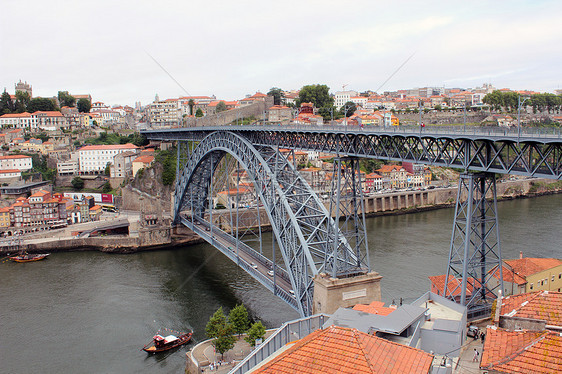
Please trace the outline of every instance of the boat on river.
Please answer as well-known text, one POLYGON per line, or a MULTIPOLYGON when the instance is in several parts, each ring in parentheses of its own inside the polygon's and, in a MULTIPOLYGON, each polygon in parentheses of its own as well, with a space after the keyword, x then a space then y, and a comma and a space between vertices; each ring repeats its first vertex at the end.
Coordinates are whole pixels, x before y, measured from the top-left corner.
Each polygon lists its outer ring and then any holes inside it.
POLYGON ((32 262, 42 260, 49 256, 51 254, 31 254, 23 253, 21 254, 16 256, 12 256, 9 258, 13 261, 20 263, 28 262, 32 262))
POLYGON ((191 340, 192 336, 192 332, 186 333, 177 333, 178 336, 172 334, 165 336, 161 335, 159 331, 156 335, 154 335, 151 342, 141 349, 148 353, 157 353, 162 352, 178 347, 187 343, 191 340))

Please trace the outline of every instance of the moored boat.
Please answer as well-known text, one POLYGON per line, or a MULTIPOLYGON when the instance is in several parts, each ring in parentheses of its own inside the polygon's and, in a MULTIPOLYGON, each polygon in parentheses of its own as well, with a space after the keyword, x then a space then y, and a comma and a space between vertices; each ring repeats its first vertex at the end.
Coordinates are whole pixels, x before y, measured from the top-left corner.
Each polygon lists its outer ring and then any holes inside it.
POLYGON ((144 346, 142 349, 143 350, 148 353, 157 353, 169 350, 180 346, 189 342, 192 336, 192 332, 188 333, 178 333, 177 332, 178 336, 171 334, 163 337, 160 333, 158 333, 152 337, 152 342, 144 346))
POLYGON ((19 263, 30 262, 42 260, 46 258, 50 254, 21 254, 19 255, 10 257, 11 260, 19 263))

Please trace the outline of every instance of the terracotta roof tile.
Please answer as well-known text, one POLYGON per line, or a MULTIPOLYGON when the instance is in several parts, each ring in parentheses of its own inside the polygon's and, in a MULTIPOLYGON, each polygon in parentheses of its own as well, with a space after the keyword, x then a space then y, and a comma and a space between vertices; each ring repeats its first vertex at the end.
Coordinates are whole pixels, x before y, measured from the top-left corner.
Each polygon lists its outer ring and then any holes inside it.
POLYGON ((558 259, 552 258, 523 258, 521 259, 507 260, 503 261, 513 268, 516 273, 523 277, 526 277, 537 273, 557 266, 562 265, 562 261, 558 259))
POLYGON ((520 331, 508 331, 491 327, 487 329, 482 358, 480 367, 483 369, 494 370, 501 373, 558 373, 562 372, 562 336, 556 333, 544 331, 540 332, 520 331))
POLYGON ((501 311, 501 315, 505 315, 510 314, 511 317, 518 317, 522 318, 546 320, 548 325, 562 326, 562 293, 549 291, 538 291, 536 292, 528 293, 517 295, 513 295, 502 299, 501 311))
POLYGON ((360 311, 372 314, 383 315, 387 315, 395 311, 395 308, 385 307, 384 306, 384 302, 376 301, 374 301, 370 304, 358 304, 353 307, 353 311, 354 310, 360 311))
POLYGON ((428 373, 433 360, 433 356, 420 350, 388 341, 378 337, 369 335, 354 329, 332 326, 323 330, 318 330, 308 335, 255 371, 255 373, 303 373, 307 374, 342 373, 428 373))
POLYGON ((88 145, 83 147, 79 149, 79 151, 96 150, 104 150, 125 149, 136 149, 140 148, 134 145, 135 144, 128 143, 127 144, 105 145, 88 145))

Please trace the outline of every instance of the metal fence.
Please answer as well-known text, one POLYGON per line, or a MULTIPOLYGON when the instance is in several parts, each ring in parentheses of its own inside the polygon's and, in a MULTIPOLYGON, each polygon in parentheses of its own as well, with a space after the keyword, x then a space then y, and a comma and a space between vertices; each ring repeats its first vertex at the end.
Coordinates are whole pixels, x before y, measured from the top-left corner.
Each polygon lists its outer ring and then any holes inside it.
POLYGON ((234 368, 228 374, 242 374, 247 372, 288 343, 301 339, 314 331, 321 328, 330 316, 322 314, 319 314, 299 319, 284 323, 279 329, 261 344, 251 353, 246 357, 234 368))

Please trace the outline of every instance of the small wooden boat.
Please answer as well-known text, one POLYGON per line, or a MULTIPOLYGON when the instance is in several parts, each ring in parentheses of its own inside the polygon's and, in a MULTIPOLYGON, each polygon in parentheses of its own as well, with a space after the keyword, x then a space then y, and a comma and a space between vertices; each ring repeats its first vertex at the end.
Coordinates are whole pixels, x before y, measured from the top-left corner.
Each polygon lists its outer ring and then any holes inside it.
POLYGON ((10 257, 11 260, 20 263, 37 261, 45 259, 50 254, 21 254, 19 255, 10 257))
POLYGON ((192 336, 192 332, 187 333, 178 333, 178 336, 172 335, 163 336, 159 333, 153 336, 152 341, 141 349, 148 353, 157 353, 166 351, 180 346, 189 342, 192 336))

